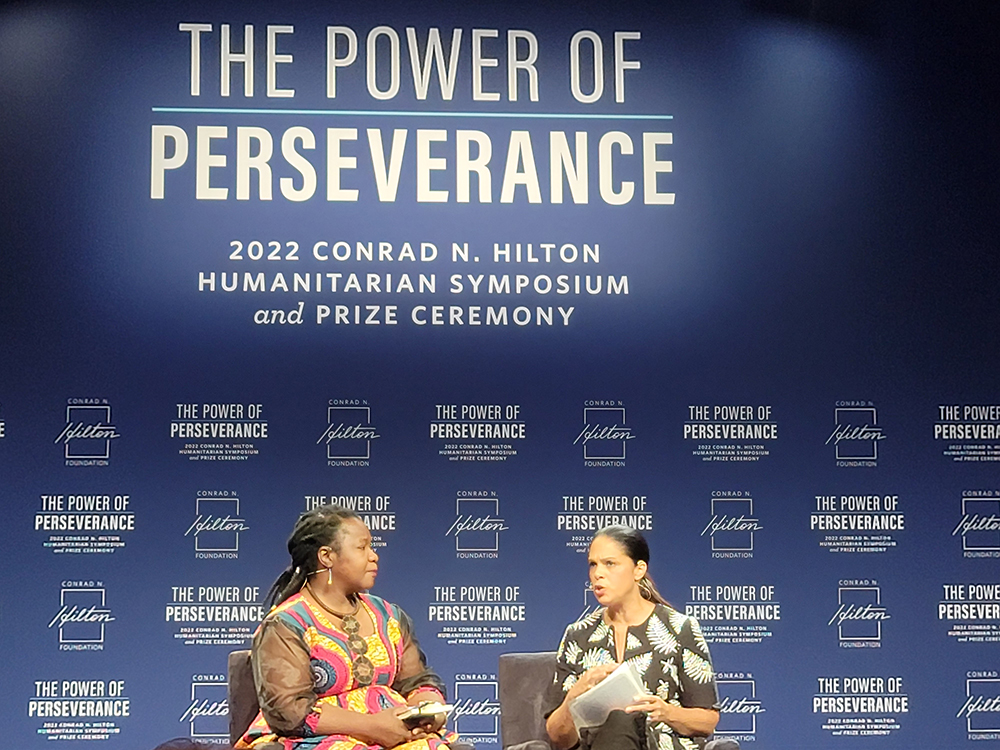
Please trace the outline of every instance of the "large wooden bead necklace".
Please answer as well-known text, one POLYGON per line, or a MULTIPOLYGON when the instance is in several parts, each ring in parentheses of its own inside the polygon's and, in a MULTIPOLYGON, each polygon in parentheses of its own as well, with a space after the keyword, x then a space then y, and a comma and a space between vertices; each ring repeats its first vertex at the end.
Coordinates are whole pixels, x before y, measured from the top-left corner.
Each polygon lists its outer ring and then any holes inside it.
POLYGON ((347 644, 352 660, 352 670, 358 683, 363 686, 367 686, 371 684, 374 678, 374 665, 366 655, 368 646, 364 638, 360 636, 360 624, 356 616, 361 606, 360 598, 353 596, 354 608, 350 613, 340 613, 327 606, 313 589, 307 581, 306 586, 315 601, 329 614, 334 616, 340 620, 342 631, 348 635, 347 644))

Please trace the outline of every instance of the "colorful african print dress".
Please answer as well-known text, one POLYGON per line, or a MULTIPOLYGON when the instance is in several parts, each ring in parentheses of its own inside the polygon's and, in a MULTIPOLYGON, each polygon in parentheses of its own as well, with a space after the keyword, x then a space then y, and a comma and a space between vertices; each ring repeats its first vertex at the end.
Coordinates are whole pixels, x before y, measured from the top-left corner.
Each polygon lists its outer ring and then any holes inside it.
MULTIPOLYGON (((315 608, 299 593, 272 609, 254 636, 252 661, 261 711, 237 744, 237 748, 279 747, 289 750, 360 750, 377 747, 347 735, 318 735, 316 729, 322 707, 328 705, 368 714, 406 705, 406 696, 419 691, 422 698, 444 700, 444 684, 428 666, 412 632, 412 621, 399 607, 371 595, 359 595, 360 604, 372 619, 374 631, 367 639, 367 656, 375 667, 371 685, 359 685, 352 667, 352 654, 347 644, 348 635, 333 625, 324 612, 315 608)), ((411 741, 396 747, 400 750, 437 750, 458 737, 446 735, 411 741)))

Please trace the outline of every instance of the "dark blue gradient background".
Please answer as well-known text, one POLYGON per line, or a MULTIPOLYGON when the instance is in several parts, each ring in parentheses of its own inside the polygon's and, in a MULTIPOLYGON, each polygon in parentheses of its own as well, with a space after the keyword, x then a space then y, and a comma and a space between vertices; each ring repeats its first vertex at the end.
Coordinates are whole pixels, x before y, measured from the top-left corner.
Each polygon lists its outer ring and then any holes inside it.
MULTIPOLYGON (((577 614, 586 567, 554 525, 563 494, 646 494, 655 515, 652 569, 668 599, 685 602, 692 584, 774 584, 783 616, 760 646, 718 644, 712 651, 720 671, 751 671, 766 711, 757 718, 757 741, 770 748, 870 747, 876 740, 830 738, 810 706, 818 675, 902 675, 912 709, 880 748, 965 744, 965 672, 997 666, 997 644, 957 644, 935 615, 943 583, 995 581, 996 560, 965 560, 951 531, 960 516, 961 490, 997 487, 995 466, 949 463, 931 432, 939 404, 998 403, 997 11, 988 3, 932 10, 897 3, 855 8, 857 15, 838 24, 735 2, 394 4, 183 4, 147 6, 27 3, 0 9, 0 212, 0 384, 3 593, 0 610, 7 737, 20 748, 45 745, 26 709, 36 679, 125 679, 133 714, 103 747, 138 749, 184 733, 191 675, 224 672, 226 647, 181 647, 162 615, 172 585, 267 585, 285 564, 284 541, 306 494, 392 494, 399 530, 391 535, 376 591, 412 613, 431 661, 451 684, 457 673, 494 673, 500 651, 554 649, 563 626, 577 614), (346 304, 399 303, 398 326, 254 326, 255 309, 339 301, 323 296, 198 293, 198 271, 231 271, 230 240, 298 240, 303 260, 293 268, 244 263, 237 270, 437 273, 435 297, 354 295, 346 304), (404 42, 401 94, 390 102, 374 102, 364 90, 362 59, 340 77, 338 99, 324 97, 324 27, 350 25, 362 36, 375 24, 465 29, 455 102, 414 100, 404 42), (71 559, 50 554, 31 525, 42 493, 130 493, 138 522, 123 551, 71 559), (233 153, 236 125, 266 126, 278 141, 286 127, 303 124, 317 133, 318 196, 302 204, 281 198, 276 179, 290 174, 275 155, 275 201, 235 201, 233 153), (443 645, 426 620, 433 585, 520 584, 529 619, 506 648, 443 645), (255 459, 240 465, 188 464, 166 432, 178 402, 263 403, 271 432, 255 459), (492 135, 494 204, 416 204, 413 131, 419 127, 445 127, 450 171, 434 183, 453 190, 454 128, 472 128, 492 135), (437 403, 520 403, 528 434, 514 459, 498 465, 447 464, 426 434, 437 403), (896 548, 882 555, 829 555, 807 525, 815 494, 899 494, 907 521, 896 548), (539 36, 541 103, 471 103, 468 40, 473 28, 529 29, 539 36), (680 434, 690 404, 771 404, 781 435, 760 464, 701 464, 680 434), (674 207, 642 205, 639 156, 624 160, 620 178, 635 180, 640 197, 621 207, 604 205, 597 191, 596 140, 607 130, 623 130, 641 148, 642 130, 671 130, 674 207), (673 114, 668 123, 576 121, 159 114, 152 106, 416 109, 673 114), (582 27, 610 38, 615 30, 642 31, 626 50, 643 68, 626 73, 627 102, 580 105, 569 94, 566 43, 582 27), (629 296, 505 299, 448 294, 448 274, 466 272, 628 274, 629 296), (102 653, 60 653, 48 622, 65 579, 105 581, 116 617, 102 653), (250 529, 239 561, 195 561, 186 531, 198 489, 236 488, 250 529), (121 435, 108 468, 65 468, 53 439, 62 428, 67 397, 107 397, 121 435), (575 304, 570 327, 415 327, 405 313, 415 304, 575 304), (839 650, 829 620, 839 579, 877 578, 890 613, 880 650, 839 650), (381 435, 367 468, 329 468, 318 445, 329 398, 367 398, 381 435), (499 560, 456 560, 448 537, 457 489, 495 489, 506 524, 499 560), (750 490, 762 525, 751 561, 712 560, 702 536, 713 489, 750 490), (836 400, 871 399, 887 435, 877 469, 838 469, 826 441, 836 400), (587 399, 621 399, 635 434, 624 469, 586 469, 574 440, 587 399), (467 242, 486 256, 493 242, 599 242, 602 262, 594 268, 450 263, 450 242, 467 242), (590 204, 548 204, 548 130, 590 132, 590 204), (318 240, 435 241, 442 254, 434 264, 319 264, 307 250, 318 240), (218 96, 218 27, 257 26, 256 97, 246 101, 237 75, 229 99, 218 96), (545 203, 496 203, 511 129, 530 130, 545 203), (325 126, 358 127, 357 203, 325 202, 325 126), (410 128, 397 202, 378 203, 363 129, 410 128), (194 201, 194 125, 228 124, 229 167, 213 174, 213 184, 231 187, 228 201, 194 201), (168 175, 165 200, 149 199, 150 128, 155 124, 181 124, 191 135, 189 163, 168 175), (295 99, 264 97, 264 25, 293 23, 297 32, 279 45, 297 56, 279 78, 295 99), (188 37, 176 29, 185 20, 215 25, 203 45, 203 96, 188 96, 188 37)), ((503 72, 491 71, 489 87, 503 92, 503 72)))

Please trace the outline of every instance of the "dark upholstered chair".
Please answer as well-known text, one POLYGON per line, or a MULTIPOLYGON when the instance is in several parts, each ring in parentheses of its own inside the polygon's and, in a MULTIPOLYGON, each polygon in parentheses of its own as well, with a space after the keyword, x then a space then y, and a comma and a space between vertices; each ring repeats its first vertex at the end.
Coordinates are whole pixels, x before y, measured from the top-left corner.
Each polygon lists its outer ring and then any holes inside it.
POLYGON ((258 713, 259 708, 250 659, 250 650, 238 650, 230 653, 228 660, 228 696, 230 741, 233 746, 244 733, 258 713))
MULTIPOLYGON (((542 702, 555 673, 556 663, 555 652, 502 654, 499 659, 498 679, 501 710, 501 736, 504 750, 552 750, 546 734, 544 712, 548 707, 542 702)), ((709 742, 704 750, 739 750, 739 744, 733 740, 717 739, 709 742)))
POLYGON ((521 750, 551 750, 546 736, 543 699, 555 673, 556 663, 556 652, 538 652, 534 653, 513 653, 503 654, 499 657, 498 674, 499 697, 501 706, 501 736, 504 749, 517 746, 521 750))

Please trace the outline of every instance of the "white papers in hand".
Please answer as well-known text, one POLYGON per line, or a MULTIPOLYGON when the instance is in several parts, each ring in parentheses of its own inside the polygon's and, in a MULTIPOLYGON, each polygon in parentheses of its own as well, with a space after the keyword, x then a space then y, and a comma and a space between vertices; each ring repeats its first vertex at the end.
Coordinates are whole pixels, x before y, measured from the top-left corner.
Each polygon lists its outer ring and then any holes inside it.
POLYGON ((602 725, 612 710, 623 709, 635 703, 636 698, 648 694, 631 664, 624 662, 602 681, 573 700, 569 706, 570 714, 577 729, 602 725))

